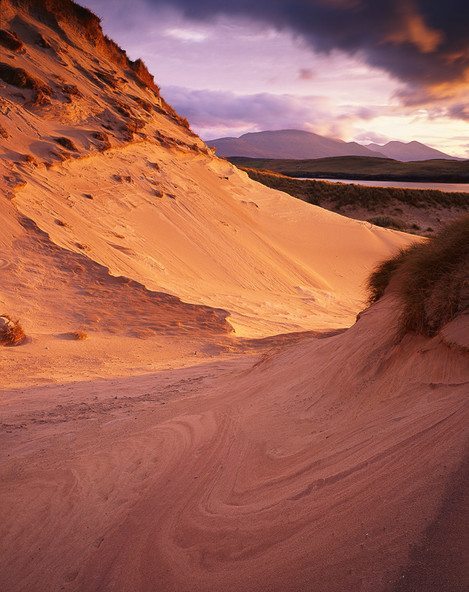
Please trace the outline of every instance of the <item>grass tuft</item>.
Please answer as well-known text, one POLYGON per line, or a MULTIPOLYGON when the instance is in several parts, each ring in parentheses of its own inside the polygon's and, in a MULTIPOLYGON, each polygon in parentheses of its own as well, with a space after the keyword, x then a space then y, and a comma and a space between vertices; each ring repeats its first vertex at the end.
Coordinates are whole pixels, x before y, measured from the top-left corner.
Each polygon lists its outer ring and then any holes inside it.
MULTIPOLYGON (((388 228, 396 230, 400 230, 402 231, 406 229, 406 224, 401 220, 389 216, 383 215, 379 215, 381 216, 376 216, 369 219, 367 221, 377 226, 388 228)), ((415 223, 413 226, 417 226, 415 223)))
POLYGON ((447 323, 460 314, 469 309, 469 216, 465 216, 450 224, 425 243, 417 244, 399 252, 396 256, 378 265, 371 275, 368 281, 369 302, 373 303, 381 298, 391 283, 402 301, 403 306, 400 322, 401 333, 414 332, 430 336, 434 335, 447 323))

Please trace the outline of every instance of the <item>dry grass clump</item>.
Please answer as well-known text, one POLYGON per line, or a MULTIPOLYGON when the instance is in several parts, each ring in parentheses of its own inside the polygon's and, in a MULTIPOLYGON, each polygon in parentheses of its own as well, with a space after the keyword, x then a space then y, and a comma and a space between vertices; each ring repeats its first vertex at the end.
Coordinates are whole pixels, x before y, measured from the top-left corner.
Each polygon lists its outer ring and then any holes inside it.
POLYGON ((403 262, 409 255, 410 250, 417 247, 414 245, 406 249, 402 249, 393 257, 378 264, 368 279, 367 283, 368 299, 369 304, 372 304, 378 301, 384 294, 392 278, 403 262))
POLYGON ((26 339, 26 335, 19 321, 15 321, 9 316, 5 314, 0 315, 0 345, 7 346, 17 346, 23 343, 26 339))
POLYGON ((78 330, 80 331, 77 331, 71 332, 67 334, 68 338, 72 340, 81 341, 88 339, 88 334, 84 331, 78 330))
POLYGON ((368 280, 369 299, 370 303, 375 302, 380 299, 391 282, 402 301, 403 307, 400 322, 401 333, 415 332, 431 336, 436 334, 442 326, 469 308, 469 215, 464 217, 450 224, 425 243, 414 245, 407 249, 403 250, 394 257, 378 265, 368 280))
POLYGON ((379 215, 381 216, 376 216, 368 219, 367 221, 377 226, 398 230, 405 230, 407 226, 403 221, 392 217, 384 215, 379 215))

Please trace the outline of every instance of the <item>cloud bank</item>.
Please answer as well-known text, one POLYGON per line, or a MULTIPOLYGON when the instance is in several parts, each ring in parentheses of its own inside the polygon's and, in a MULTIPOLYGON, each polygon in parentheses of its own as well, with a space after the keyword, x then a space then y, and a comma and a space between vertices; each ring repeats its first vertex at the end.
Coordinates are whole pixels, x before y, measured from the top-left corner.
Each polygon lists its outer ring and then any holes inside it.
POLYGON ((331 111, 333 107, 327 98, 319 96, 300 96, 285 94, 260 93, 244 95, 231 92, 193 89, 182 87, 169 86, 163 89, 165 96, 178 112, 188 118, 194 128, 207 140, 222 136, 237 136, 249 131, 259 131, 267 129, 302 129, 339 138, 346 134, 350 126, 359 120, 368 121, 377 115, 374 109, 359 107, 344 107, 331 118, 331 111))
POLYGON ((329 52, 336 49, 351 55, 360 54, 370 66, 381 68, 404 83, 408 89, 400 96, 404 102, 429 101, 458 96, 466 91, 469 83, 469 3, 465 0, 329 0, 255 0, 168 0, 146 0, 153 6, 176 6, 187 18, 206 21, 222 15, 244 17, 262 22, 281 30, 289 30, 305 41, 317 52, 329 52))

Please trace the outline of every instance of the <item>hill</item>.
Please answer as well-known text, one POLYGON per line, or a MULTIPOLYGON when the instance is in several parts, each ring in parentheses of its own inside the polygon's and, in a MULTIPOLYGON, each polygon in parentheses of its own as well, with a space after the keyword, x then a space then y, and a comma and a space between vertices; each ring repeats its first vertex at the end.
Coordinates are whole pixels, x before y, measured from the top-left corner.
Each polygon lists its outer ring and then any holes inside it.
POLYGON ((245 134, 238 138, 221 138, 207 141, 208 145, 215 148, 217 154, 224 157, 241 156, 255 158, 269 158, 296 159, 317 158, 348 155, 375 156, 375 152, 361 145, 354 142, 347 143, 341 140, 337 140, 309 132, 298 130, 279 130, 277 131, 265 131, 245 134))
POLYGON ((373 143, 366 145, 368 149, 375 151, 380 155, 393 159, 406 162, 411 161, 422 161, 434 159, 455 160, 462 160, 430 147, 418 141, 405 142, 395 141, 391 141, 383 145, 373 143))
POLYGON ((433 160, 405 163, 390 159, 349 156, 347 157, 324 158, 309 160, 277 159, 267 159, 235 157, 228 159, 238 166, 250 168, 258 168, 278 172, 288 176, 301 177, 376 180, 435 182, 447 182, 464 183, 469 182, 469 161, 463 161, 433 160))

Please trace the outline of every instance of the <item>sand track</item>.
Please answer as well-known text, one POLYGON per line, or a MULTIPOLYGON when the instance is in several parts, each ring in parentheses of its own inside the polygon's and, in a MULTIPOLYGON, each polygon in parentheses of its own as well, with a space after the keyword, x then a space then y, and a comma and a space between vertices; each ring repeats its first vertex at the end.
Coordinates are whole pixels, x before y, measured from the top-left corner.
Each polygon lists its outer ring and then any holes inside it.
POLYGON ((277 591, 323 590, 327 592, 392 590, 421 536, 437 514, 447 481, 460 464, 467 435, 467 355, 448 348, 438 340, 412 338, 395 345, 389 324, 394 304, 383 302, 346 333, 324 339, 305 337, 258 363, 250 356, 144 377, 23 390, 9 396, 8 417, 2 431, 2 448, 10 452, 2 463, 2 508, 8 508, 11 481, 15 482, 15 505, 21 513, 2 515, 3 588, 12 591, 98 590, 277 591), (42 402, 25 414, 22 401, 31 399, 42 402), (337 364, 355 369, 337 374, 337 364), (384 341, 379 338, 386 326, 389 337, 384 341))

